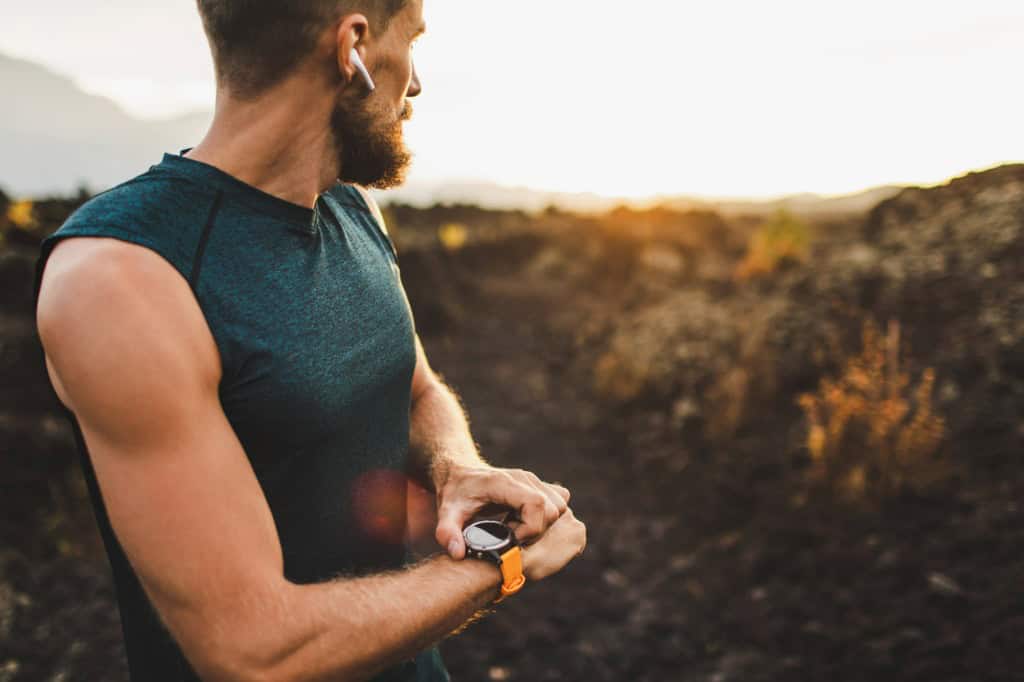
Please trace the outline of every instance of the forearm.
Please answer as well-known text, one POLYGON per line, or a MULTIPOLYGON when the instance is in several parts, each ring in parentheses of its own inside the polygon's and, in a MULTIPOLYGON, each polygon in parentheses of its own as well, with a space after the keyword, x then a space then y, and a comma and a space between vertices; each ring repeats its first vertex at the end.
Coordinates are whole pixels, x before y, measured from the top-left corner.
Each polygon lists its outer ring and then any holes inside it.
POLYGON ((480 561, 455 561, 441 554, 402 571, 303 586, 288 585, 275 600, 277 614, 259 623, 248 617, 247 632, 234 632, 235 637, 247 637, 249 652, 259 651, 243 675, 264 679, 296 681, 337 680, 365 680, 387 668, 407 660, 459 628, 495 599, 501 579, 496 566, 480 561))
POLYGON ((452 390, 441 382, 435 381, 414 400, 410 417, 410 454, 413 471, 429 489, 436 492, 438 481, 444 480, 448 468, 453 463, 466 465, 485 466, 486 462, 481 457, 471 434, 466 413, 452 390))

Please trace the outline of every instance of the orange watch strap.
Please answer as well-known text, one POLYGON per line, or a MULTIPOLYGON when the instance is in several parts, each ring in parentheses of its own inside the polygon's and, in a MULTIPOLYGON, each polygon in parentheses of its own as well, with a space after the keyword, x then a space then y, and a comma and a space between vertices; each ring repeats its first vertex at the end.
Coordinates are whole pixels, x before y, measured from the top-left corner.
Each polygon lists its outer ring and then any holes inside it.
POLYGON ((494 603, 499 603, 509 596, 516 593, 522 588, 526 581, 523 571, 522 554, 521 547, 517 546, 511 548, 501 556, 502 561, 500 565, 500 569, 503 577, 503 583, 501 587, 501 593, 494 603))

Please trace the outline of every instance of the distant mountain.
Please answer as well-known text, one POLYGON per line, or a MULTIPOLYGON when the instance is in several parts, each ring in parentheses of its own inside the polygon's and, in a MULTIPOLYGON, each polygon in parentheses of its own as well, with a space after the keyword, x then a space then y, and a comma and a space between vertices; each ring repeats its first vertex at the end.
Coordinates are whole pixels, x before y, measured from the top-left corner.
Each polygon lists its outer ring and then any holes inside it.
POLYGON ((548 192, 521 187, 510 187, 487 182, 413 182, 400 188, 374 194, 382 204, 403 203, 424 207, 435 204, 474 204, 485 208, 497 210, 521 210, 538 213, 551 205, 566 211, 583 212, 604 212, 622 203, 623 199, 611 198, 591 193, 570 193, 548 192))
POLYGON ((130 116, 109 99, 85 93, 70 79, 31 62, 0 55, 0 82, 8 96, 0 114, 0 189, 17 196, 35 196, 70 193, 82 183, 93 191, 100 191, 140 173, 159 161, 164 151, 177 151, 200 141, 212 118, 212 112, 199 112, 161 121, 143 121, 130 116))
POLYGON ((848 195, 826 196, 807 193, 766 200, 701 198, 682 196, 658 196, 641 200, 607 197, 589 193, 566 193, 546 192, 522 188, 505 187, 489 183, 466 183, 412 184, 406 187, 377 194, 380 203, 406 203, 422 207, 436 203, 459 204, 475 204, 486 208, 504 210, 519 209, 534 212, 550 207, 572 212, 593 213, 605 212, 620 205, 642 208, 661 206, 677 210, 714 210, 724 215, 763 215, 782 209, 805 216, 816 217, 866 212, 882 201, 896 195, 903 188, 898 186, 883 186, 848 195))
MULTIPOLYGON (((0 54, 0 83, 10 96, 0 111, 0 189, 13 196, 71 195, 81 184, 96 193, 139 174, 161 160, 163 152, 175 152, 200 142, 212 119, 212 112, 198 112, 163 121, 146 121, 132 117, 111 100, 85 93, 70 79, 37 64, 0 54)), ((630 201, 587 193, 553 193, 524 188, 505 187, 487 182, 419 182, 377 195, 383 203, 403 202, 421 206, 437 203, 466 203, 494 209, 519 209, 534 212, 553 206, 563 210, 582 212, 603 212, 623 203, 641 207, 659 204, 681 209, 708 208, 727 213, 765 213, 781 207, 803 214, 862 212, 896 193, 899 188, 883 187, 844 197, 825 197, 803 194, 772 201, 724 200, 664 196, 641 201, 630 201)))
POLYGON ((667 206, 679 209, 704 208, 713 208, 724 215, 761 214, 783 209, 798 214, 817 217, 829 215, 866 212, 879 203, 898 194, 904 188, 900 186, 882 186, 847 195, 826 196, 809 193, 804 193, 768 200, 726 199, 703 199, 697 200, 685 198, 672 199, 662 203, 667 206))

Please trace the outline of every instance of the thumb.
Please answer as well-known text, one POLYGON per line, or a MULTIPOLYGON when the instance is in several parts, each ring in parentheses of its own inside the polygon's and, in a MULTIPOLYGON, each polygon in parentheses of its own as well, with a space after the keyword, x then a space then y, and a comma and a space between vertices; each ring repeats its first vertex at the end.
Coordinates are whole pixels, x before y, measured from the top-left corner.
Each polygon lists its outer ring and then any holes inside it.
POLYGON ((465 516, 463 510, 454 505, 444 505, 439 511, 438 522, 435 536, 438 542, 454 560, 462 560, 465 555, 465 546, 462 532, 465 516))

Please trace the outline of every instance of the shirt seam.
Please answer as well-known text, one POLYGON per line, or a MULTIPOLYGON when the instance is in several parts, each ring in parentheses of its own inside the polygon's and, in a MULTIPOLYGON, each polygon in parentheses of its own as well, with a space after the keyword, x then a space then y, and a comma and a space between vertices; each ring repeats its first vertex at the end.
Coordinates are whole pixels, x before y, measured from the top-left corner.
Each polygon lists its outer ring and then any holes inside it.
POLYGON ((189 284, 194 293, 198 293, 198 288, 203 262, 208 241, 220 209, 225 192, 218 190, 199 241, 193 260, 190 272, 189 284))

